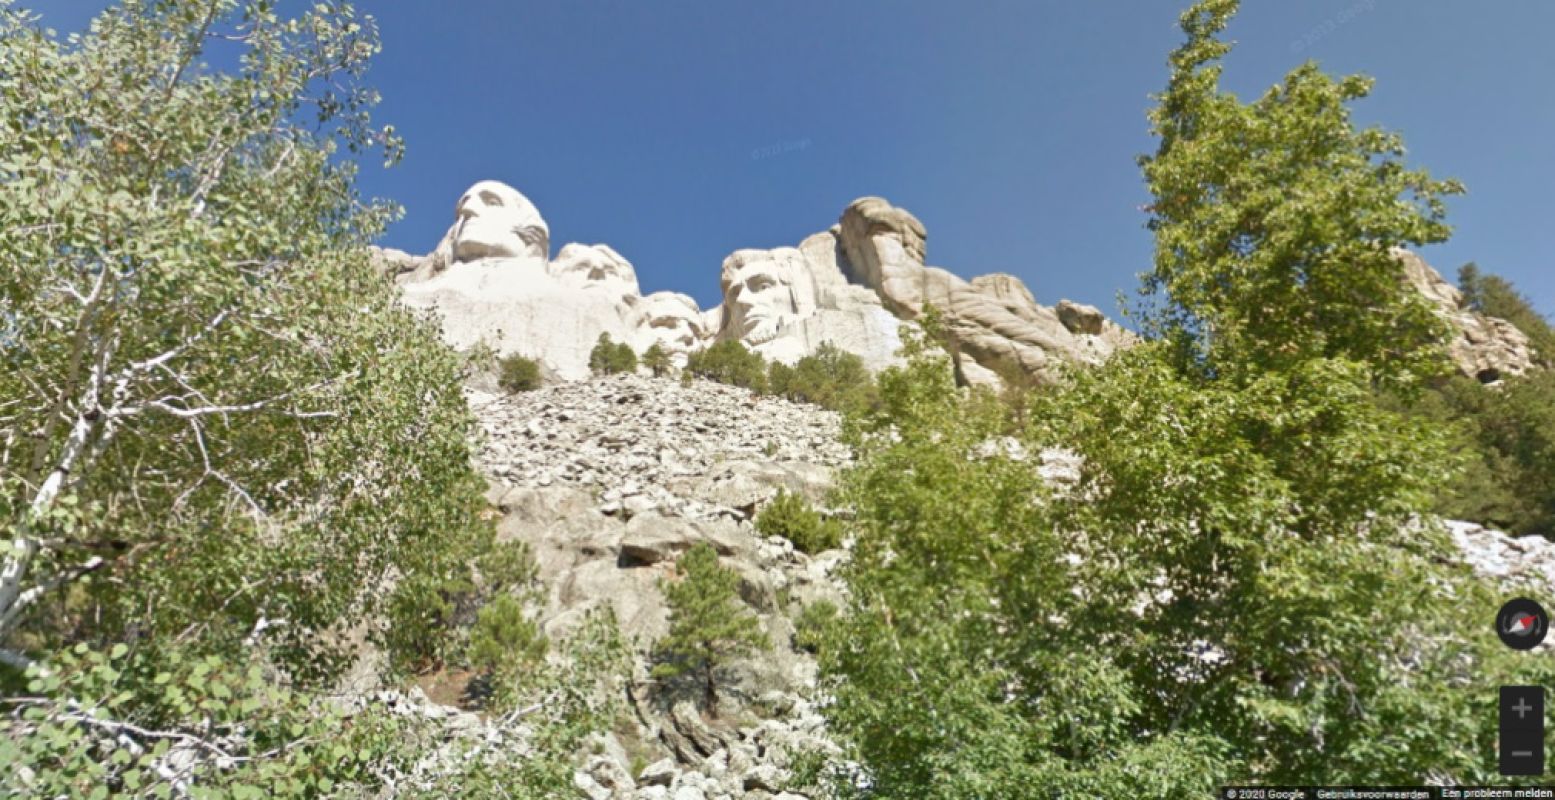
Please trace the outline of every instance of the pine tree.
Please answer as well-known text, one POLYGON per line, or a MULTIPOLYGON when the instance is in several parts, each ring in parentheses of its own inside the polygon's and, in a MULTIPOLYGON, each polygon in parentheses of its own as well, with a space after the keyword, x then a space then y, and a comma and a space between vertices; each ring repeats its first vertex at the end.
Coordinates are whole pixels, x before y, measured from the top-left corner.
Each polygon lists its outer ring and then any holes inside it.
POLYGON ((672 364, 669 353, 664 349, 660 343, 656 342, 643 353, 642 364, 649 369, 655 377, 663 377, 671 370, 672 364))
POLYGON ((689 674, 699 676, 702 682, 704 704, 708 713, 716 716, 717 697, 715 676, 718 669, 734 657, 771 646, 755 615, 740 601, 737 591, 739 577, 733 570, 721 567, 713 547, 703 541, 677 560, 678 581, 661 585, 670 609, 670 631, 655 647, 659 663, 653 670, 654 677, 671 678, 689 674))

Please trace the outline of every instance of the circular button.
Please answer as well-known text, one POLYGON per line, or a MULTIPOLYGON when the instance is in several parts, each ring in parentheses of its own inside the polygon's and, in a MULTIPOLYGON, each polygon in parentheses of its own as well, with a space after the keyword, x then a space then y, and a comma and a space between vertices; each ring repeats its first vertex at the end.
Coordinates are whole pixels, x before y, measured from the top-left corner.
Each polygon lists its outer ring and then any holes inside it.
POLYGON ((1548 614, 1539 604, 1529 598, 1516 598, 1503 605, 1497 615, 1495 624, 1498 637, 1507 646, 1516 650, 1531 650, 1543 641, 1548 631, 1549 625, 1548 614))

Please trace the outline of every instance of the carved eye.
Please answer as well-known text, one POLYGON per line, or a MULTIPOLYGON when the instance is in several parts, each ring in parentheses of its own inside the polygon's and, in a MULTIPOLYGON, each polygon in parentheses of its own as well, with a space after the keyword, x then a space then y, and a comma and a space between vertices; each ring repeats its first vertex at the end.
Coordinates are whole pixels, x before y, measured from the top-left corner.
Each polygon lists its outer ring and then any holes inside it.
POLYGON ((478 194, 482 202, 487 205, 500 207, 504 204, 501 199, 496 193, 489 191, 483 191, 478 194))
POLYGON ((764 275, 756 275, 747 281, 747 288, 755 292, 760 292, 772 286, 775 282, 770 276, 764 275))

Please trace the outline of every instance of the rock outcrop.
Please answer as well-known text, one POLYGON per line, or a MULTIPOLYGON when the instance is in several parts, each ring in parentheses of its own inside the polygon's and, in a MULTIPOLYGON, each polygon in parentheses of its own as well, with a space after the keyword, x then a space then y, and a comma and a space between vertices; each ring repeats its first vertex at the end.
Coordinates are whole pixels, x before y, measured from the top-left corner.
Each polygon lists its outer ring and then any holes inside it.
POLYGON ((823 505, 834 470, 850 462, 835 414, 719 384, 620 375, 563 383, 508 397, 469 392, 485 436, 478 463, 491 482, 488 498, 500 515, 498 537, 526 542, 535 554, 546 591, 540 622, 550 637, 565 637, 589 610, 606 603, 640 656, 631 698, 638 730, 612 733, 574 778, 577 788, 595 798, 747 797, 799 799, 783 792, 794 758, 805 752, 835 753, 815 703, 815 661, 793 645, 793 615, 812 602, 840 597, 832 571, 845 555, 840 549, 807 556, 784 539, 759 536, 751 522, 761 506, 783 488, 823 505), (740 596, 757 614, 774 647, 769 651, 735 663, 727 675, 725 720, 744 718, 743 724, 704 721, 696 710, 648 679, 647 651, 667 630, 667 610, 658 582, 672 574, 674 559, 699 542, 708 542, 741 577, 740 596), (628 749, 648 764, 633 775, 628 749))
POLYGON ((962 364, 967 376, 974 381, 992 381, 990 376, 1011 369, 1038 376, 1048 375, 1059 362, 1096 364, 1133 341, 1132 334, 1106 320, 1095 308, 1064 302, 1065 314, 1038 304, 1026 286, 1016 277, 1003 274, 986 275, 967 281, 942 268, 926 266, 926 229, 913 215, 875 196, 855 200, 845 211, 838 227, 847 278, 873 288, 886 308, 901 319, 913 320, 931 304, 944 313, 947 329, 971 364, 962 364))
MULTIPOLYGON (((523 194, 497 181, 480 181, 459 197, 452 226, 431 253, 418 257, 393 249, 374 250, 377 266, 402 286, 405 304, 437 312, 450 345, 463 349, 482 341, 502 354, 517 353, 540 359, 552 375, 571 381, 587 376, 587 354, 601 333, 631 344, 639 353, 658 342, 681 365, 689 354, 720 340, 737 340, 771 360, 792 363, 827 342, 859 355, 873 371, 897 362, 901 325, 918 319, 930 304, 939 310, 956 345, 960 374, 973 383, 998 384, 1002 375, 1049 376, 1060 363, 1098 364, 1137 339, 1094 307, 1061 299, 1055 307, 1042 306, 1019 278, 1002 272, 966 279, 927 263, 927 230, 915 216, 879 197, 863 197, 849 204, 836 224, 792 247, 738 250, 724 259, 719 275, 722 303, 705 311, 688 295, 669 292, 642 295, 632 263, 607 245, 568 244, 551 260, 548 224, 523 194)), ((1455 331, 1448 351, 1459 371, 1489 384, 1536 367, 1529 339, 1508 322, 1462 308, 1462 295, 1415 253, 1396 249, 1408 282, 1433 303, 1455 331)))
POLYGON ((1448 344, 1448 354, 1460 373, 1487 383, 1522 374, 1537 367, 1531 343, 1527 336, 1508 321, 1478 313, 1464 307, 1462 293, 1415 253, 1400 248, 1393 252, 1403 265, 1407 281, 1436 307, 1437 311, 1453 327, 1453 335, 1448 344))
MULTIPOLYGON (((484 433, 479 463, 489 478, 501 538, 527 542, 536 555, 546 593, 540 621, 551 637, 564 637, 589 609, 609 604, 639 655, 631 699, 636 728, 607 735, 575 775, 575 785, 590 797, 621 800, 682 797, 802 798, 785 784, 798 754, 817 751, 841 759, 825 729, 813 659, 793 643, 795 614, 810 603, 843 596, 833 572, 848 556, 842 549, 806 556, 782 538, 759 536, 751 521, 779 489, 804 495, 822 508, 837 470, 848 467, 851 455, 838 438, 838 419, 830 412, 702 380, 683 385, 676 380, 620 375, 559 384, 511 397, 469 392, 484 433), (756 612, 774 649, 737 662, 727 676, 726 713, 717 721, 707 721, 681 698, 661 693, 647 677, 647 651, 667 629, 667 610, 657 582, 670 574, 674 559, 698 542, 708 542, 741 577, 740 597, 756 612)), ((1536 537, 1515 538, 1474 524, 1450 522, 1447 527, 1463 562, 1490 580, 1555 587, 1555 544, 1536 537)), ((1058 450, 1031 455, 1015 439, 990 440, 977 454, 1026 459, 1058 488, 1074 485, 1079 469, 1078 456, 1058 450)))
POLYGON ((402 285, 406 305, 433 310, 442 318, 445 339, 462 349, 483 341, 503 354, 518 353, 541 359, 559 378, 576 379, 587 375, 587 353, 601 332, 640 351, 658 341, 682 363, 688 354, 719 340, 736 339, 769 359, 792 363, 827 342, 861 356, 871 370, 896 363, 902 323, 916 320, 930 303, 941 309, 965 359, 961 371, 975 382, 998 383, 998 373, 1013 369, 1043 375, 1059 362, 1097 363, 1133 339, 1094 308, 1063 301, 1057 310, 1040 305, 1020 280, 1004 273, 966 281, 941 268, 925 266, 926 230, 914 216, 877 197, 852 202, 836 225, 791 247, 738 250, 724 260, 720 274, 721 305, 703 312, 686 294, 659 293, 642 297, 631 262, 605 245, 568 244, 550 261, 548 225, 531 202, 515 189, 494 181, 481 181, 464 194, 456 206, 456 221, 432 253, 419 258, 391 249, 376 252, 380 268, 402 285))

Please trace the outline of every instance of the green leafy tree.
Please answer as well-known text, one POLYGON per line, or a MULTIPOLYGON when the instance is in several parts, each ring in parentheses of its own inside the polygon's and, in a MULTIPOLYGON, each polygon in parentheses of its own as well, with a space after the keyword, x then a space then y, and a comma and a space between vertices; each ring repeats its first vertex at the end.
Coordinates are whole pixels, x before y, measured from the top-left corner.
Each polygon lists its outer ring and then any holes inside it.
POLYGON ((233 797, 299 797, 356 796, 379 785, 375 771, 408 767, 415 757, 398 748, 407 727, 402 718, 373 703, 354 709, 327 701, 314 701, 276 682, 258 665, 245 666, 213 655, 196 658, 149 654, 120 644, 105 652, 79 646, 58 655, 46 673, 32 669, 28 696, 0 699, 7 720, 0 732, 0 791, 10 797, 56 797, 139 798, 188 796, 194 792, 233 797))
POLYGON ((656 377, 664 377, 671 372, 673 365, 669 352, 659 342, 655 342, 644 352, 642 361, 644 366, 656 377))
POLYGON ((770 647, 770 643, 753 612, 743 604, 738 593, 739 575, 731 569, 720 566, 717 554, 711 545, 701 542, 685 553, 676 563, 679 580, 661 584, 670 612, 670 631, 654 646, 658 663, 653 670, 654 677, 668 678, 690 675, 700 678, 704 707, 709 714, 717 714, 716 672, 732 658, 770 647))
POLYGON ((534 359, 517 354, 511 354, 498 360, 499 371, 498 385, 511 393, 530 391, 540 388, 542 383, 539 363, 534 359))
POLYGON ((1463 191, 1457 182, 1437 180, 1400 162, 1404 144, 1397 134, 1374 128, 1354 130, 1348 104, 1369 94, 1373 81, 1357 75, 1335 80, 1307 61, 1254 101, 1245 103, 1219 87, 1220 60, 1232 45, 1217 38, 1237 9, 1237 0, 1207 0, 1194 5, 1181 19, 1188 40, 1172 54, 1170 82, 1149 116, 1160 146, 1140 163, 1154 198, 1149 225, 1156 238, 1154 269, 1144 277, 1144 296, 1170 301, 1141 309, 1145 331, 1177 343, 1180 357, 1212 375, 1234 368, 1279 369, 1316 357, 1343 358, 1372 365, 1382 378, 1436 373, 1441 361, 1433 346, 1446 331, 1424 298, 1406 287, 1401 266, 1389 248, 1438 242, 1446 238, 1443 197, 1463 191))
POLYGON ((1202 796, 1222 782, 1387 783, 1499 781, 1487 759, 1497 732, 1483 715, 1481 685, 1546 681, 1551 667, 1508 651, 1481 631, 1500 598, 1454 563, 1447 537, 1424 516, 1449 471, 1448 440, 1436 426, 1413 424, 1373 400, 1378 383, 1406 389, 1438 366, 1438 324, 1406 293, 1387 246, 1443 233, 1434 196, 1452 188, 1386 163, 1394 140, 1380 133, 1351 133, 1342 107, 1364 84, 1334 83, 1307 64, 1250 106, 1220 92, 1215 63, 1229 48, 1217 39, 1237 3, 1205 0, 1183 15, 1188 43, 1172 55, 1172 82, 1153 116, 1163 147, 1144 167, 1156 200, 1157 270, 1145 280, 1159 305, 1147 310, 1149 341, 1034 397, 1021 439, 1027 454, 1060 447, 1080 457, 1078 477, 1045 481, 1026 456, 986 446, 1009 430, 1009 413, 993 393, 957 389, 933 330, 906 338, 906 365, 880 374, 880 407, 847 423, 859 460, 843 477, 843 501, 855 510, 846 607, 820 630, 818 649, 833 728, 852 748, 879 797, 1202 796))
POLYGON ((1188 796, 1211 791, 1227 774, 1223 741, 1192 730, 1159 730, 1152 736, 1128 720, 1149 698, 1111 657, 1110 639, 1071 629, 1083 616, 1078 591, 1101 602, 1064 559, 1074 535, 1052 523, 1048 488, 1030 464, 1001 454, 982 456, 983 444, 1007 431, 1009 413, 993 393, 958 389, 947 356, 935 348, 931 334, 905 337, 907 364, 879 374, 881 408, 849 420, 848 434, 858 453, 857 465, 843 474, 840 501, 853 508, 854 555, 841 571, 849 590, 840 613, 824 625, 806 625, 806 642, 819 656, 832 726, 864 766, 876 796, 894 798, 1101 796, 1188 796))
POLYGON ((80 39, 62 44, 16 8, 0 8, 0 118, 0 303, 7 309, 0 375, 0 427, 20 434, 0 441, 0 513, 11 539, 0 565, 0 639, 12 664, 47 655, 72 639, 114 640, 127 634, 229 651, 258 636, 298 675, 325 675, 341 666, 325 629, 381 611, 390 575, 404 591, 458 572, 491 533, 479 519, 482 482, 469 466, 470 417, 458 388, 461 364, 432 328, 395 304, 392 288, 374 276, 366 246, 396 211, 356 196, 354 162, 335 151, 385 145, 391 162, 399 153, 392 129, 370 128, 367 113, 376 96, 360 80, 377 45, 373 23, 345 6, 320 6, 297 20, 280 19, 267 4, 213 0, 183 4, 130 2, 104 12, 80 39), (232 73, 201 65, 206 42, 219 38, 242 55, 232 73))
POLYGON ((634 372, 637 365, 637 356, 627 343, 614 343, 607 333, 601 333, 589 356, 590 370, 599 375, 607 375, 634 372))
POLYGON ((702 350, 691 353, 685 370, 687 374, 749 389, 758 393, 765 393, 767 389, 767 365, 761 355, 749 350, 738 340, 726 340, 717 342, 702 350))
MULTIPOLYGON (((341 674, 356 630, 373 632, 397 665, 431 657, 445 648, 471 599, 489 590, 471 574, 514 574, 484 518, 484 482, 470 466, 471 419, 458 386, 466 364, 377 277, 366 247, 397 211, 357 196, 354 157, 381 148, 392 162, 400 150, 392 130, 368 124, 375 95, 361 81, 377 45, 373 21, 344 4, 320 4, 296 19, 282 18, 268 1, 224 0, 179 3, 127 0, 101 14, 83 34, 62 41, 9 3, 0 8, 0 410, 0 662, 0 713, 0 794, 20 796, 164 796, 304 797, 377 795, 449 740, 449 729, 365 702, 351 708, 315 690, 341 674), (202 64, 210 42, 220 42, 224 70, 202 64)), ((426 776, 430 796, 483 796, 514 785, 539 798, 568 783, 581 737, 598 728, 619 666, 613 621, 602 620, 566 663, 529 676, 511 694, 528 699, 524 741, 515 734, 460 764, 478 775, 426 776)))

